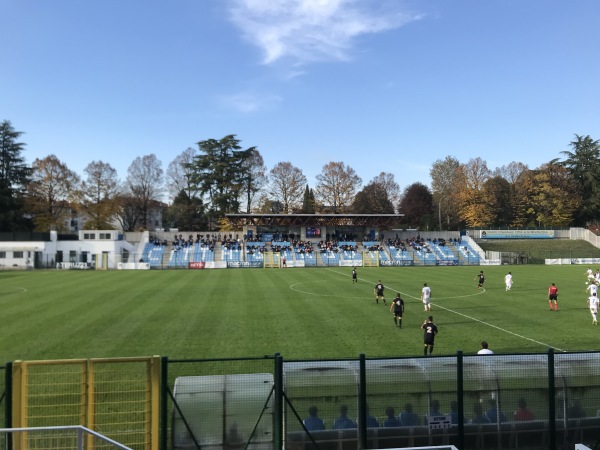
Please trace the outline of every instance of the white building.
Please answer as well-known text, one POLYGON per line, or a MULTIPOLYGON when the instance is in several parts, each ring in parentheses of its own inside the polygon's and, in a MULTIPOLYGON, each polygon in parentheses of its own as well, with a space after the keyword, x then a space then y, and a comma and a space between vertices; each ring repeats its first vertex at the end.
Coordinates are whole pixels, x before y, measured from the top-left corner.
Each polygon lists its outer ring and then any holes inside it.
POLYGON ((124 235, 121 231, 113 230, 80 230, 77 235, 71 235, 59 236, 55 230, 48 233, 0 233, 0 270, 13 269, 52 268, 118 268, 120 263, 128 261, 137 252, 138 248, 124 240, 124 235))

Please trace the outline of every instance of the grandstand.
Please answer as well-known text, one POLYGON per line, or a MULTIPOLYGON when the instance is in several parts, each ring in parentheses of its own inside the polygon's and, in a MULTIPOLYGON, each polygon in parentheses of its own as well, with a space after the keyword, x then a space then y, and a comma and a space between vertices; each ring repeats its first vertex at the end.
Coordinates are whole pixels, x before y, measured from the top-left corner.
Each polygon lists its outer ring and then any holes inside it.
MULTIPOLYGON (((231 223, 241 228, 235 233, 223 234, 212 232, 201 233, 165 231, 131 233, 97 230, 81 231, 78 235, 58 236, 55 232, 39 234, 42 238, 19 239, 27 233, 4 233, 0 238, 0 268, 30 269, 47 267, 88 269, 98 267, 113 269, 134 269, 258 267, 266 266, 278 267, 284 257, 288 267, 298 267, 378 265, 382 266, 526 264, 529 259, 523 253, 508 255, 497 251, 483 252, 477 241, 520 239, 534 237, 538 240, 585 240, 600 249, 600 237, 586 229, 518 230, 496 230, 442 231, 444 232, 388 229, 400 219, 401 215, 299 215, 230 215, 231 223), (265 260, 266 252, 273 253, 265 260)), ((556 263, 596 263, 585 254, 570 254, 564 262, 552 257, 556 263)), ((534 258, 538 264, 546 261, 542 258, 534 258)))

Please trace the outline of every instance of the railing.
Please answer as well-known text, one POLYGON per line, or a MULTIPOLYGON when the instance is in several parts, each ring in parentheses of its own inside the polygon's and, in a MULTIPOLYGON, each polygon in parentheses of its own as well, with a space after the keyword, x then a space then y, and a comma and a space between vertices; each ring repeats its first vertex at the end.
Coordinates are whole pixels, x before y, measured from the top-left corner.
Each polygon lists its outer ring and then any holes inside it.
POLYGON ((131 450, 130 448, 83 426, 62 426, 19 428, 0 428, 0 435, 4 437, 5 448, 24 449, 58 449, 65 450, 74 449, 79 450, 105 448, 114 448, 124 450, 131 450))

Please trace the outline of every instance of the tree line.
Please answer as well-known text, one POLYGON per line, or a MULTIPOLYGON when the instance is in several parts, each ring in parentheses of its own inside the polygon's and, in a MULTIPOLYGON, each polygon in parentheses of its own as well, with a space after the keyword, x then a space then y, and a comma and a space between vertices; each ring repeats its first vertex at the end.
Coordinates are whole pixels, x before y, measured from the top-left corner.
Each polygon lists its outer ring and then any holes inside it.
POLYGON ((195 231, 226 228, 225 215, 231 213, 266 213, 270 214, 313 213, 403 214, 402 223, 408 227, 431 230, 458 229, 466 227, 559 227, 597 224, 600 211, 600 142, 588 136, 575 135, 568 151, 561 152, 563 159, 553 159, 532 170, 518 161, 491 170, 484 159, 477 157, 462 163, 452 156, 435 161, 430 168, 431 188, 420 182, 412 183, 401 190, 392 173, 384 171, 365 184, 355 170, 341 161, 325 163, 312 188, 301 169, 286 160, 268 170, 257 147, 243 148, 235 135, 201 141, 177 155, 164 172, 161 161, 153 154, 136 157, 128 168, 125 180, 121 182, 115 169, 105 161, 92 161, 85 167, 83 177, 71 170, 55 155, 35 159, 30 167, 24 161, 25 144, 19 140, 24 132, 16 131, 8 120, 0 122, 0 231, 68 231, 71 219, 85 217, 85 229, 112 229, 118 226, 125 231, 153 230, 157 210, 162 216, 162 227, 195 231))

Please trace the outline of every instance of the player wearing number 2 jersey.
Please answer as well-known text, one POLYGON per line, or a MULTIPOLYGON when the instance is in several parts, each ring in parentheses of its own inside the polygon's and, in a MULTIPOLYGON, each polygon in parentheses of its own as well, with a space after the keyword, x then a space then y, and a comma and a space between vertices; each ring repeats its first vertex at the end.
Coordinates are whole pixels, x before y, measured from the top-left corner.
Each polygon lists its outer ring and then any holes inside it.
POLYGON ((438 332, 438 328, 433 322, 433 317, 429 316, 427 320, 420 326, 424 331, 424 356, 431 355, 433 351, 434 345, 434 339, 438 332))

